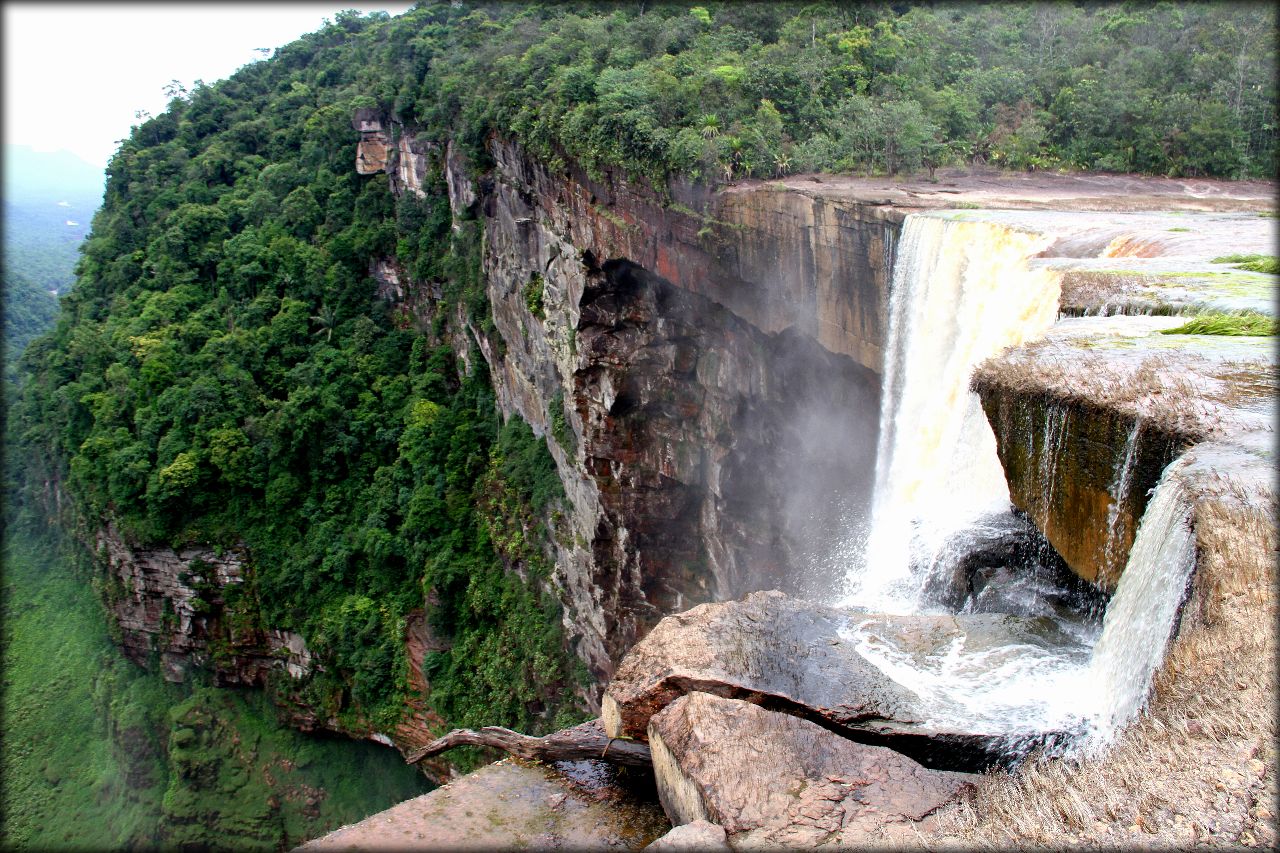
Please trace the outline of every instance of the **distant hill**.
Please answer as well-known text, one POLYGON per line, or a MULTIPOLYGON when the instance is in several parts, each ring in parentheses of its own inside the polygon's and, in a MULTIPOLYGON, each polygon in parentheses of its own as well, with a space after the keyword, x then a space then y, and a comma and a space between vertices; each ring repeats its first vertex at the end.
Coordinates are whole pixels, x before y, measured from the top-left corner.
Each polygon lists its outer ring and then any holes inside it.
POLYGON ((4 145, 4 173, 4 336, 6 365, 13 361, 30 340, 50 326, 58 307, 53 293, 65 293, 72 286, 79 247, 89 232, 91 220, 102 201, 104 171, 65 151, 45 152, 20 145, 4 145))
POLYGON ((4 145, 4 243, 6 255, 5 271, 18 271, 46 290, 66 291, 72 282, 78 247, 87 235, 92 217, 102 202, 104 171, 65 151, 43 152, 22 145, 4 145))

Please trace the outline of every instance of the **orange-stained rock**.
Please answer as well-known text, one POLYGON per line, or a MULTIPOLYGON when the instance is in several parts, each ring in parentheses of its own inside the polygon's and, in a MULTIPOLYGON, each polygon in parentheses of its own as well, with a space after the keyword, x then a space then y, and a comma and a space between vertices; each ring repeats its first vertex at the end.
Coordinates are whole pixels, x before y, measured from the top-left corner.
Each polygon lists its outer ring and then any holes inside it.
POLYGON ((385 171, 390 157, 390 142, 384 133, 380 132, 364 134, 357 147, 356 164, 356 171, 362 175, 370 175, 385 171))

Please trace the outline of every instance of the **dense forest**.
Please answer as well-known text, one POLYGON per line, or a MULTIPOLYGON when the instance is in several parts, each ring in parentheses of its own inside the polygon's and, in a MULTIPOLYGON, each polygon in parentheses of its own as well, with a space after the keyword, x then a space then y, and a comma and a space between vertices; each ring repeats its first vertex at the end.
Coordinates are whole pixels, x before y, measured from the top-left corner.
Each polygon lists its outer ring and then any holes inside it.
POLYGON ((633 2, 613 4, 425 4, 395 19, 349 13, 222 82, 197 86, 133 131, 110 163, 105 196, 54 330, 28 348, 7 429, 24 466, 19 503, 33 509, 44 482, 62 482, 87 529, 111 518, 132 543, 246 547, 252 575, 227 603, 235 617, 300 632, 322 665, 303 688, 305 701, 355 728, 394 724, 407 691, 404 620, 429 602, 431 625, 448 647, 427 655, 432 707, 451 723, 549 731, 582 717, 576 694, 587 676, 565 643, 556 600, 546 585, 563 496, 545 440, 517 418, 502 423, 475 336, 494 335, 480 269, 481 222, 453 221, 438 162, 423 197, 392 195, 387 176, 355 173, 353 112, 370 108, 395 116, 429 142, 457 141, 482 170, 488 134, 512 136, 545 161, 576 161, 594 173, 619 168, 662 191, 670 177, 712 183, 809 171, 889 173, 979 162, 1014 169, 1074 168, 1233 178, 1275 173, 1274 12, 1270 6, 1215 4, 893 4, 705 3, 698 6, 633 2), (430 301, 417 312, 379 298, 370 265, 391 257, 430 301))

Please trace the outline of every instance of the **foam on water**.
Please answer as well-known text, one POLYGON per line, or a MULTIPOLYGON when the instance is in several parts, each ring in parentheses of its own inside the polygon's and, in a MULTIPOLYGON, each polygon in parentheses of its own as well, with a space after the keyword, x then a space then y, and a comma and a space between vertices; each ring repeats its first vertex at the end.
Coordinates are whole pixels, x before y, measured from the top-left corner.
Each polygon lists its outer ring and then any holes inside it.
MULTIPOLYGON (((1005 348, 1040 337, 1056 319, 1059 290, 1056 273, 1031 261, 1051 240, 995 222, 959 221, 920 213, 906 218, 894 265, 872 515, 865 542, 850 544, 843 606, 875 613, 914 614, 925 612, 929 569, 947 549, 963 548, 966 536, 979 529, 983 518, 1009 510, 1009 496, 990 426, 968 381, 976 365, 1005 348)), ((943 649, 900 648, 879 620, 854 618, 840 634, 887 675, 925 700, 932 725, 1007 736, 1012 744, 1040 733, 1075 733, 1074 749, 1102 748, 1140 711, 1161 661, 1195 559, 1189 503, 1180 475, 1184 461, 1171 465, 1153 493, 1123 573, 1101 625, 1048 606, 1043 584, 1033 576, 1002 578, 983 606, 1048 625, 1043 642, 1014 631, 1003 645, 959 635, 943 649)), ((1046 502, 1053 499, 1052 486, 1070 415, 1065 407, 1052 407, 1042 435, 1026 437, 1034 449, 1038 440, 1046 502)), ((1130 493, 1139 433, 1133 429, 1108 492, 1116 504, 1130 493)), ((1118 535, 1116 510, 1108 517, 1108 549, 1118 535)))

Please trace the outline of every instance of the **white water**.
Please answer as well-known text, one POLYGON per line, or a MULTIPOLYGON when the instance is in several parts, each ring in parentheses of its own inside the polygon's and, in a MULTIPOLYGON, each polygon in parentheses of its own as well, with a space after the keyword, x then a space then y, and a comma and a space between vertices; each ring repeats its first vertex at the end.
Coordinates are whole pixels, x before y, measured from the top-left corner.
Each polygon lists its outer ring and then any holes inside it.
MULTIPOLYGON (((870 532, 846 579, 844 605, 892 615, 921 613, 926 568, 938 549, 991 513, 1009 509, 1009 496, 990 427, 968 380, 977 364, 1008 347, 1039 337, 1056 319, 1059 290, 1056 274, 1027 262, 1048 243, 1047 238, 994 223, 956 221, 928 215, 912 215, 905 222, 894 269, 884 375, 875 489, 870 532)), ((1140 711, 1163 654, 1195 558, 1188 504, 1178 473, 1182 462, 1171 465, 1155 491, 1101 627, 1041 615, 1045 641, 1035 638, 984 645, 962 636, 931 654, 897 647, 875 619, 858 621, 840 633, 890 677, 924 698, 932 716, 928 723, 1017 738, 1041 732, 1087 732, 1075 748, 1093 748, 1107 743, 1140 711)), ((1049 502, 1067 427, 1068 410, 1053 406, 1042 437, 1041 472, 1049 502)), ((1135 427, 1109 492, 1117 504, 1131 491, 1138 436, 1135 427)), ((1022 582, 1026 589, 1000 591, 1029 599, 1042 594, 1034 579, 1022 582)), ((1115 509, 1108 518, 1108 549, 1119 522, 1115 509)))
POLYGON ((923 581, 911 566, 926 563, 948 537, 982 515, 1009 508, 1008 491, 997 456, 994 436, 969 382, 974 366, 1004 349, 1041 335, 1055 321, 1060 289, 1056 272, 1029 268, 1028 260, 1051 242, 1050 238, 995 223, 951 220, 925 213, 907 216, 893 269, 871 529, 860 560, 848 576, 845 603, 885 612, 916 613, 923 581))
POLYGON ((1195 564, 1195 543, 1190 524, 1191 505, 1181 476, 1184 460, 1171 464, 1152 494, 1123 573, 1098 633, 1081 637, 1046 637, 1044 643, 1016 642, 1003 645, 966 647, 967 637, 960 636, 941 652, 923 655, 896 646, 880 628, 883 620, 862 619, 840 633, 865 657, 894 680, 924 698, 932 716, 925 723, 1017 738, 1039 732, 1074 732, 1081 735, 1072 748, 1082 751, 1104 748, 1141 710, 1170 638, 1175 616, 1195 564))
POLYGON ((1191 503, 1181 474, 1188 460, 1184 457, 1169 465, 1156 487, 1142 519, 1124 571, 1106 613, 1102 631, 1089 662, 1088 680, 1095 692, 1094 735, 1099 742, 1109 742, 1120 729, 1135 718, 1145 702, 1153 676, 1163 660, 1176 613, 1195 565, 1195 539, 1191 524, 1191 503))

